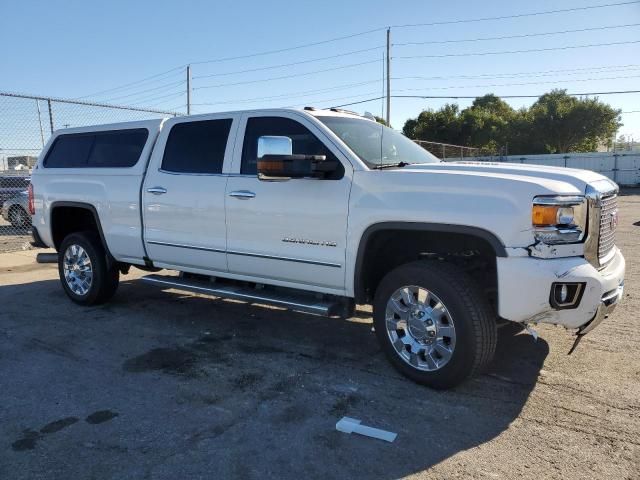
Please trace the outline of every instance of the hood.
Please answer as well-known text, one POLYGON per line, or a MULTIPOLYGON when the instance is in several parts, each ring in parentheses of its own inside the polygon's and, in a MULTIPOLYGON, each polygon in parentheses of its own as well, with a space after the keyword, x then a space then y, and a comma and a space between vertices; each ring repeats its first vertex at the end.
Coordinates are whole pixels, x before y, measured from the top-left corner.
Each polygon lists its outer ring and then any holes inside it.
POLYGON ((521 164, 477 162, 445 162, 439 163, 409 165, 402 168, 361 171, 355 173, 351 196, 351 207, 364 217, 366 226, 381 222, 423 222, 479 228, 492 233, 508 248, 527 247, 535 242, 532 232, 531 217, 532 202, 535 197, 547 195, 585 195, 588 186, 602 192, 614 190, 617 185, 603 176, 591 171, 556 167, 521 164))
POLYGON ((598 182, 607 181, 615 188, 615 184, 606 177, 593 171, 551 166, 524 164, 485 162, 446 162, 427 164, 413 165, 403 168, 403 171, 430 172, 473 175, 524 181, 537 184, 557 193, 584 193, 588 184, 592 184, 598 182))

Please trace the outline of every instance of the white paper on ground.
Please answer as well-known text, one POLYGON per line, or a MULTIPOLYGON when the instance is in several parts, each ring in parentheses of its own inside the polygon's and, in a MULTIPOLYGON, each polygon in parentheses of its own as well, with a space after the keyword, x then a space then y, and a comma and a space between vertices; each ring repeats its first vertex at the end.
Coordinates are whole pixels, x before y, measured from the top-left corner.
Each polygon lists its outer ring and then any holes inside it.
POLYGON ((344 433, 355 433, 389 442, 393 442, 398 435, 395 433, 375 428, 362 425, 360 420, 355 419, 348 417, 344 417, 336 423, 336 429, 344 433))

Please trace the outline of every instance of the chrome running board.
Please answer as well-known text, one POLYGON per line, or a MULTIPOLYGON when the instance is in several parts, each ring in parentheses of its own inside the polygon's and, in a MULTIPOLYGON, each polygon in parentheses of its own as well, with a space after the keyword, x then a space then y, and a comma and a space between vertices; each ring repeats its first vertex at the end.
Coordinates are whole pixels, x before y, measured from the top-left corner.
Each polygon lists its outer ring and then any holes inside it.
POLYGON ((286 293, 277 290, 253 288, 249 286, 228 285, 224 283, 210 282, 205 280, 153 274, 142 277, 143 281, 163 287, 186 291, 253 303, 271 305, 301 312, 325 316, 340 316, 344 308, 338 297, 335 301, 318 298, 312 293, 305 292, 295 293, 287 293, 296 291, 290 290, 286 293))

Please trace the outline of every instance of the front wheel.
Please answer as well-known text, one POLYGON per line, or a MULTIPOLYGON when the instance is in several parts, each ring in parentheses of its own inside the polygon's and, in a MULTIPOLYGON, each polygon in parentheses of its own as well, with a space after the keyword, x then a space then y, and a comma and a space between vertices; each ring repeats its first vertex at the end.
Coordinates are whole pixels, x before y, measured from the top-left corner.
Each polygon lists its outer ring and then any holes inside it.
POLYGON ((82 305, 91 305, 103 303, 114 295, 119 283, 119 272, 116 265, 108 266, 105 250, 99 237, 94 232, 82 232, 69 234, 61 244, 58 255, 59 276, 63 287, 68 296, 75 302, 82 305))
POLYGON ((374 324, 377 337, 385 353, 396 369, 416 382, 439 389, 451 388, 486 367, 493 358, 497 337, 497 329, 491 307, 474 282, 465 272, 454 265, 436 261, 417 261, 400 266, 387 274, 377 288, 374 301, 374 324))

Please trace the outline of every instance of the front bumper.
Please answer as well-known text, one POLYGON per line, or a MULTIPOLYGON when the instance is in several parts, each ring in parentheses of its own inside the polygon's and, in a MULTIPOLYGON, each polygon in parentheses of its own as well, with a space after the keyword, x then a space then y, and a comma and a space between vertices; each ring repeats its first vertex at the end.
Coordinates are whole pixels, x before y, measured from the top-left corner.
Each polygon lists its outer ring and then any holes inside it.
POLYGON ((547 323, 559 325, 572 329, 579 329, 579 333, 586 333, 594 328, 613 310, 622 297, 625 271, 625 261, 620 251, 615 247, 615 253, 611 261, 603 269, 598 270, 582 257, 574 257, 555 259, 538 259, 530 257, 512 257, 498 258, 497 264, 498 274, 498 307, 500 318, 522 323, 547 323), (584 293, 577 308, 557 310, 550 305, 549 300, 551 285, 555 282, 578 282, 585 283, 584 293))
POLYGON ((622 298, 624 289, 624 284, 622 284, 615 290, 604 295, 599 306, 593 319, 580 327, 577 334, 583 335, 588 333, 596 327, 615 310, 618 303, 622 298))

